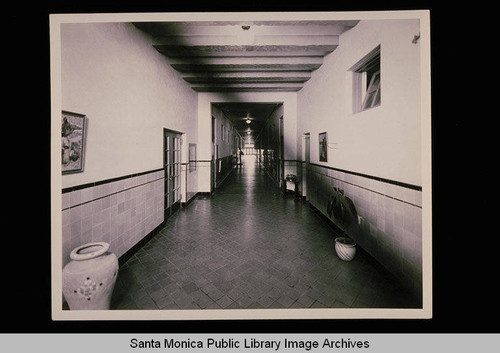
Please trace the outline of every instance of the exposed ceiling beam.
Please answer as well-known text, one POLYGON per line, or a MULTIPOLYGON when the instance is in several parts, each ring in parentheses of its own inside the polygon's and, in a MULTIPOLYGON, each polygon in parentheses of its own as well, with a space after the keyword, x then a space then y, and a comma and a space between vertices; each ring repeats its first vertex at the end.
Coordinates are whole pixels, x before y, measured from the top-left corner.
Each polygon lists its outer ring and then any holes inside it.
POLYGON ((230 92, 295 92, 299 91, 302 87, 302 85, 293 87, 281 87, 277 86, 273 87, 255 86, 251 87, 229 87, 226 85, 222 86, 208 87, 192 87, 192 89, 198 92, 223 92, 221 93, 230 92))
POLYGON ((218 78, 196 77, 185 77, 184 79, 188 82, 194 85, 197 84, 211 84, 209 83, 220 85, 224 84, 245 83, 278 83, 282 82, 295 83, 302 83, 306 82, 310 78, 298 77, 245 77, 223 78, 218 78))
POLYGON ((319 45, 328 46, 338 46, 339 42, 339 37, 335 35, 256 35, 250 38, 236 35, 224 35, 178 35, 155 37, 152 40, 152 44, 155 48, 159 48, 163 46, 245 46, 288 46, 286 45, 301 46, 319 45))
POLYGON ((251 65, 287 65, 317 65, 315 64, 321 65, 323 62, 323 57, 315 57, 317 56, 309 57, 280 57, 259 56, 255 57, 209 57, 203 58, 183 57, 173 58, 169 60, 170 64, 173 65, 189 63, 218 66, 223 65, 236 65, 240 66, 251 65))
POLYGON ((268 71, 264 72, 200 72, 193 76, 189 73, 181 75, 186 81, 191 82, 191 80, 202 79, 228 79, 239 78, 243 79, 250 78, 281 78, 294 77, 306 80, 311 77, 311 72, 307 71, 268 71))
POLYGON ((264 55, 271 56, 323 56, 328 54, 336 49, 338 45, 318 45, 313 45, 251 45, 224 45, 202 46, 165 45, 155 45, 154 47, 160 52, 169 57, 188 56, 206 57, 207 56, 213 57, 254 56, 264 55))
POLYGON ((303 63, 297 64, 261 64, 257 65, 253 64, 232 64, 216 65, 194 64, 185 63, 187 64, 173 64, 172 67, 177 70, 183 73, 192 72, 217 71, 234 72, 240 72, 276 71, 278 70, 285 71, 312 71, 318 69, 322 64, 307 64, 303 63))
POLYGON ((170 33, 180 35, 216 35, 222 33, 226 33, 237 34, 242 30, 242 26, 250 26, 250 30, 258 34, 291 35, 298 35, 306 33, 313 35, 340 35, 346 30, 356 25, 360 21, 354 20, 342 20, 338 21, 232 21, 222 22, 210 21, 176 22, 136 22, 133 24, 156 36, 166 33, 170 33))
POLYGON ((199 88, 251 88, 255 87, 268 88, 302 88, 302 83, 287 82, 271 83, 260 82, 256 83, 223 83, 219 84, 210 82, 212 83, 196 83, 191 86, 196 89, 199 88))
POLYGON ((291 92, 300 90, 305 82, 311 78, 311 72, 322 66, 324 56, 336 50, 340 42, 339 35, 358 24, 358 20, 292 20, 288 21, 278 20, 253 21, 219 21, 145 22, 134 23, 137 27, 150 34, 153 47, 168 58, 169 64, 182 75, 183 79, 190 84, 193 90, 200 92, 241 92, 245 91, 280 92, 291 92))

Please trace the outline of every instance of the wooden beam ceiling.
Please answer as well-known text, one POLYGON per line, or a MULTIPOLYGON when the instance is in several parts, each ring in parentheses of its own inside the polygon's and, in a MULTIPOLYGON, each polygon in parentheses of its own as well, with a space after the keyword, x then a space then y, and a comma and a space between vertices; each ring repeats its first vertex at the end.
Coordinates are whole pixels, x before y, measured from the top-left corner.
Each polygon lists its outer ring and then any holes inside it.
POLYGON ((150 34, 152 38, 152 46, 166 57, 171 66, 180 73, 193 90, 201 92, 279 92, 298 91, 311 76, 311 73, 322 65, 324 56, 335 50, 339 44, 339 35, 356 25, 359 21, 347 20, 334 20, 332 21, 257 21, 143 22, 134 23, 135 26, 150 34))

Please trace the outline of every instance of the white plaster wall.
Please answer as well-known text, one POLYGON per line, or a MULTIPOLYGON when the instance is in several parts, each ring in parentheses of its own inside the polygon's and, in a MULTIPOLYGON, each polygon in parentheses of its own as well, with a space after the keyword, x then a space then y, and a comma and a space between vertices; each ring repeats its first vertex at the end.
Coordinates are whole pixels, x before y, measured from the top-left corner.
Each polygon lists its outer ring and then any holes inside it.
MULTIPOLYGON (((198 159, 203 160, 211 160, 212 156, 211 143, 211 103, 222 102, 283 102, 285 150, 285 159, 297 159, 297 146, 296 142, 297 132, 297 96, 296 92, 277 92, 275 93, 245 92, 239 93, 198 93, 198 137, 199 155, 198 159)), ((210 192, 210 172, 209 168, 205 168, 199 170, 198 181, 199 192, 210 192)))
POLYGON ((62 176, 62 188, 160 168, 163 166, 163 127, 185 133, 183 148, 187 148, 189 142, 196 143, 197 137, 197 95, 168 64, 167 59, 151 47, 151 38, 129 23, 73 23, 61 25, 61 109, 88 115, 87 143, 84 172, 62 176))
POLYGON ((341 35, 339 47, 332 53, 325 57, 323 65, 313 73, 312 77, 298 93, 298 106, 299 128, 297 142, 301 150, 302 133, 311 132, 311 163, 315 163, 421 186, 420 67, 420 44, 412 44, 413 36, 420 31, 418 19, 397 20, 362 20, 357 26, 341 35), (382 100, 380 106, 357 114, 352 113, 352 72, 348 70, 368 53, 378 45, 381 45, 381 88, 382 100), (319 162, 318 132, 328 132, 328 162, 319 162))
POLYGON ((307 195, 311 204, 326 216, 327 203, 334 187, 340 187, 355 204, 362 221, 359 230, 350 234, 362 248, 368 252, 405 283, 419 297, 422 293, 422 191, 355 175, 351 172, 419 186, 423 184, 421 174, 423 167, 421 157, 422 146, 421 125, 427 122, 421 115, 420 44, 412 44, 413 35, 420 33, 419 20, 403 20, 361 20, 357 26, 341 35, 339 47, 332 53, 325 57, 323 65, 316 71, 298 94, 298 134, 297 143, 302 144, 304 133, 310 132, 310 162, 314 164, 309 170, 307 195), (381 45, 381 106, 353 114, 353 78, 350 68, 378 45, 381 45), (328 161, 320 163, 318 133, 328 132, 328 161), (348 171, 346 173, 331 168, 348 171))
POLYGON ((233 154, 233 149, 232 151, 234 133, 233 129, 233 125, 231 122, 224 114, 221 110, 214 106, 212 108, 212 116, 216 118, 215 128, 216 134, 216 143, 218 146, 218 158, 226 157, 233 154), (224 137, 222 136, 221 129, 221 125, 224 125, 224 137), (229 140, 228 137, 228 130, 229 132, 229 140))

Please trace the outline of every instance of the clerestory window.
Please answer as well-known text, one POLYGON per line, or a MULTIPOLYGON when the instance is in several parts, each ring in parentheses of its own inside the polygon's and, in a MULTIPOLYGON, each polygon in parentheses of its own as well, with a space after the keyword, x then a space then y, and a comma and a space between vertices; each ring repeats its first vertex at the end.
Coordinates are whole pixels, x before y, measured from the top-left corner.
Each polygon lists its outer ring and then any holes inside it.
POLYGON ((359 61, 349 70, 353 72, 353 109, 354 113, 360 112, 372 108, 376 107, 381 105, 381 80, 380 57, 380 45, 379 45, 359 61))

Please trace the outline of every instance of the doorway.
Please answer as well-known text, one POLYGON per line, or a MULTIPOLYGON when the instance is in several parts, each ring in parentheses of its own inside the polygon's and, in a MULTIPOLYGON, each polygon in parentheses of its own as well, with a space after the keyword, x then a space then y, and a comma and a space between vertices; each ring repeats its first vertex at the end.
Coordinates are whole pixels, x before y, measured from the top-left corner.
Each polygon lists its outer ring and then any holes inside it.
POLYGON ((212 155, 210 173, 210 193, 214 193, 216 186, 217 167, 218 155, 218 146, 216 136, 216 119, 213 115, 212 118, 212 123, 211 127, 212 135, 211 133, 212 142, 211 147, 212 151, 212 155))
POLYGON ((172 130, 164 129, 163 149, 164 171, 164 219, 165 221, 176 211, 180 208, 181 202, 181 133, 172 130))
POLYGON ((278 183, 282 183, 285 178, 284 161, 284 124, 283 117, 282 115, 279 119, 279 157, 278 155, 279 162, 278 183))
POLYGON ((308 172, 310 168, 309 164, 310 162, 310 133, 306 133, 303 135, 302 148, 302 196, 306 202, 309 198, 307 194, 307 188, 308 172))

